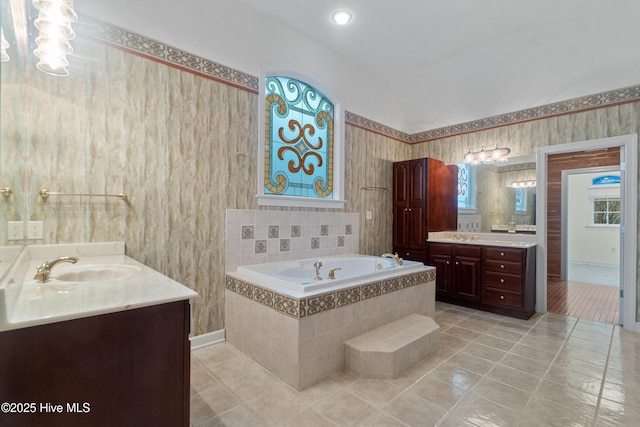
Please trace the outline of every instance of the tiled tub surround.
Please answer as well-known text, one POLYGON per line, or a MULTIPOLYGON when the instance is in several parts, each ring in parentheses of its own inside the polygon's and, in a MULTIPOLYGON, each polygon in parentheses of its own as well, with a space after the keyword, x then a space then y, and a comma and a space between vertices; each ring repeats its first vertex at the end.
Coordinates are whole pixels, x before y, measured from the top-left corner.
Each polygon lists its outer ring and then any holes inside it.
POLYGON ((226 212, 225 243, 225 272, 234 271, 239 265, 256 264, 277 261, 354 253, 359 253, 359 213, 325 212, 229 209, 226 212))
POLYGON ((344 368, 344 342, 363 333, 413 313, 433 316, 435 303, 435 268, 425 266, 421 271, 326 292, 312 293, 308 296, 297 297, 283 290, 277 292, 243 279, 232 273, 227 273, 225 296, 225 328, 227 341, 298 390, 304 389, 344 368))

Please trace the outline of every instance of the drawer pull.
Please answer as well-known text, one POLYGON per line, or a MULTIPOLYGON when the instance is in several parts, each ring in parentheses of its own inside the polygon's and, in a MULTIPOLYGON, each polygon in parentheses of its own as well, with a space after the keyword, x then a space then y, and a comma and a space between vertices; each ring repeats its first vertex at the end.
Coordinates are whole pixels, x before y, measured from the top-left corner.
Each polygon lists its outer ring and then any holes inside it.
POLYGON ((459 262, 455 261, 457 262, 454 264, 459 265, 459 262))
POLYGON ((504 283, 504 279, 502 277, 500 280, 501 283, 504 283))
POLYGON ((446 264, 449 265, 450 263, 450 261, 446 261, 446 264))
POLYGON ((501 252, 500 255, 503 256, 504 256, 504 252, 501 252))
POLYGON ((500 298, 502 300, 506 299, 505 298, 504 295, 501 295, 500 298))
POLYGON ((500 268, 501 266, 501 269, 503 269, 505 268, 504 265, 501 264, 500 268))

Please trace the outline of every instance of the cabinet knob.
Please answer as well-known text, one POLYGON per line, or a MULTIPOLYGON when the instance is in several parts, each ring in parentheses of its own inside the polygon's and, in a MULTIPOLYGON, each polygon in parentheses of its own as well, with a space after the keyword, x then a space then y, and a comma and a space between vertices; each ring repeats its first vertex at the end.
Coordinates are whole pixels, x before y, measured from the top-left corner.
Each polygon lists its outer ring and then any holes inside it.
POLYGON ((504 265, 501 265, 501 269, 504 269, 505 268, 504 265))
POLYGON ((501 252, 500 255, 503 256, 504 256, 504 252, 501 252))
POLYGON ((454 264, 459 265, 459 262, 455 261, 457 262, 454 264))
POLYGON ((409 253, 406 253, 407 258, 409 255, 409 253))
POLYGON ((505 298, 504 295, 501 295, 500 298, 502 300, 506 299, 505 298))
POLYGON ((450 261, 446 261, 446 264, 449 265, 450 263, 450 261))
POLYGON ((502 277, 500 280, 501 283, 504 283, 504 279, 502 277))

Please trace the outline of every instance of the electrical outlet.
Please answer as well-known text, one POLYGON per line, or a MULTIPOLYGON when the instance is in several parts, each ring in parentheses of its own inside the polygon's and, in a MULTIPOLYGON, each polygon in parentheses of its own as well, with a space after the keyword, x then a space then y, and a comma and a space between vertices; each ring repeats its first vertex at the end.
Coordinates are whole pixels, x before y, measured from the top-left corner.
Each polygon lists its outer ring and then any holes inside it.
POLYGON ((41 221, 30 221, 28 222, 27 231, 27 238, 30 239, 43 239, 43 222, 41 221))
POLYGON ((23 240, 24 236, 23 221, 8 221, 8 240, 23 240))

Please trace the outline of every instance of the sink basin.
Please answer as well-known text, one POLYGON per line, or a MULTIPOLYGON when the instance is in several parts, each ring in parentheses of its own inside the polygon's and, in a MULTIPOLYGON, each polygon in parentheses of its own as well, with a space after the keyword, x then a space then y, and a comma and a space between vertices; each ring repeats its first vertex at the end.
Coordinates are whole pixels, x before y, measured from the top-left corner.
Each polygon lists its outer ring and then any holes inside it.
POLYGON ((53 273, 51 278, 59 281, 72 282, 91 282, 123 279, 141 272, 140 267, 123 264, 118 264, 98 265, 93 265, 75 266, 66 268, 65 271, 58 274, 53 273))

